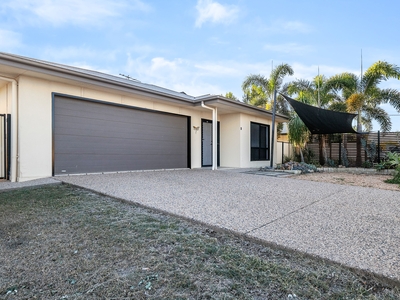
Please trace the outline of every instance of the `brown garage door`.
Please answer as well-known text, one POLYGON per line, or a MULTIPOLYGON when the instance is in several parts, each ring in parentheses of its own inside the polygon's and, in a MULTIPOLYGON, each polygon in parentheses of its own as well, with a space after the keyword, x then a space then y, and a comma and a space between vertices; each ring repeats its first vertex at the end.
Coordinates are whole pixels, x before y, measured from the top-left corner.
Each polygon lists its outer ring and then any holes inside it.
POLYGON ((103 102, 97 102, 54 95, 53 108, 53 175, 137 170, 179 168, 189 168, 189 117, 127 107, 107 104, 103 102))

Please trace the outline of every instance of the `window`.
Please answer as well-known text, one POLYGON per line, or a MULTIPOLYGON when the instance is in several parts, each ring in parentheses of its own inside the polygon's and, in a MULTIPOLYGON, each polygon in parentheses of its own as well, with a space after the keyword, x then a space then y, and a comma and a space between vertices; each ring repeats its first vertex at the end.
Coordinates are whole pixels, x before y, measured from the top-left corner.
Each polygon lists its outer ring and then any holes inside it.
POLYGON ((270 159, 269 150, 269 125, 260 124, 251 122, 251 161, 257 161, 268 160, 270 159))

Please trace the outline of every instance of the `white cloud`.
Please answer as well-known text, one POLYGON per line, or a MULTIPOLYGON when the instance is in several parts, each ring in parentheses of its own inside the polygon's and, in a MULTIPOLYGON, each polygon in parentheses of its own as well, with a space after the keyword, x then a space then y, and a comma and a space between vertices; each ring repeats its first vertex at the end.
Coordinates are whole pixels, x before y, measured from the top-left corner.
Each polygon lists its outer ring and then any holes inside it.
POLYGON ((318 75, 318 68, 321 75, 326 75, 324 76, 328 77, 345 72, 349 72, 353 73, 358 74, 359 71, 355 70, 353 70, 343 67, 338 66, 320 65, 306 65, 299 63, 296 62, 291 64, 292 67, 294 71, 294 76, 289 80, 292 80, 298 78, 310 80, 316 76, 318 75))
POLYGON ((291 21, 283 23, 282 22, 282 26, 285 30, 293 32, 307 33, 311 31, 312 31, 311 27, 308 25, 301 22, 295 21, 291 21))
POLYGON ((295 54, 302 54, 307 53, 312 51, 314 49, 310 46, 297 44, 298 43, 287 43, 283 44, 268 44, 264 45, 264 49, 276 52, 286 53, 295 54))
POLYGON ((253 27, 257 28, 261 31, 276 34, 285 34, 298 33, 305 34, 309 33, 313 31, 313 28, 309 25, 305 23, 297 21, 292 21, 276 20, 268 24, 269 25, 264 24, 263 20, 257 18, 255 21, 256 25, 253 25, 253 27))
POLYGON ((2 49, 2 51, 9 51, 13 49, 21 46, 20 34, 15 32, 6 30, 0 29, 0 49, 2 49))
POLYGON ((143 57, 132 58, 129 54, 125 71, 131 76, 139 80, 144 83, 149 83, 180 92, 183 91, 190 95, 197 96, 207 94, 223 94, 228 91, 224 83, 221 84, 220 80, 216 83, 215 77, 226 79, 232 79, 232 77, 239 76, 230 62, 215 63, 207 62, 196 62, 180 58, 170 60, 162 57, 157 57, 150 59, 143 57))
POLYGON ((200 73, 205 75, 214 77, 219 76, 228 76, 230 77, 238 75, 239 73, 238 69, 237 69, 231 65, 226 65, 219 63, 204 62, 200 64, 198 63, 194 64, 194 66, 200 73))
POLYGON ((118 16, 126 12, 126 10, 139 10, 144 11, 149 10, 149 6, 138 0, 126 1, 128 0, 84 0, 21 0, 7 0, 2 6, 12 10, 14 15, 18 18, 21 23, 29 22, 30 23, 38 23, 47 22, 57 26, 65 24, 98 24, 104 22, 104 19, 118 16))
POLYGON ((245 77, 250 74, 269 74, 270 70, 269 68, 270 64, 262 62, 254 64, 231 61, 195 61, 179 58, 170 60, 163 57, 156 57, 151 59, 145 56, 135 58, 128 54, 127 64, 124 72, 144 83, 148 83, 174 90, 179 92, 183 91, 190 95, 197 96, 207 94, 224 94, 229 91, 233 92, 239 99, 242 96, 241 85, 245 77))
POLYGON ((77 67, 96 71, 109 74, 118 74, 118 70, 114 70, 115 62, 118 57, 118 51, 116 50, 110 51, 97 49, 93 49, 85 46, 79 47, 70 46, 72 47, 62 47, 58 48, 52 47, 48 47, 40 50, 40 54, 38 58, 43 60, 77 67), (112 66, 108 69, 107 66, 112 66))
POLYGON ((216 23, 223 23, 227 24, 231 22, 236 19, 239 11, 237 7, 232 5, 223 5, 217 2, 210 0, 198 0, 196 7, 198 13, 197 18, 195 24, 196 27, 201 27, 203 23, 207 22, 216 23))
POLYGON ((64 62, 68 64, 72 64, 69 62, 78 60, 81 61, 89 60, 91 61, 96 60, 100 60, 104 62, 111 61, 115 61, 117 54, 118 50, 112 51, 103 50, 97 49, 93 49, 85 46, 79 47, 71 46, 69 47, 64 47, 60 48, 48 47, 41 51, 41 58, 47 60, 55 62, 64 62))

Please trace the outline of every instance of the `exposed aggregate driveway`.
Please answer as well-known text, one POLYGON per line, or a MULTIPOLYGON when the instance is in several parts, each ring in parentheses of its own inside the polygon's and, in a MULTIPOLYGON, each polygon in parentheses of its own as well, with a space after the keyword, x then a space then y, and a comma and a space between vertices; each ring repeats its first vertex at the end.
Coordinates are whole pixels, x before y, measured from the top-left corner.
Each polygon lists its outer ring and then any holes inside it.
POLYGON ((58 180, 163 211, 262 240, 270 244, 274 244, 340 263, 350 267, 367 271, 400 282, 400 192, 301 180, 281 177, 259 176, 224 170, 199 170, 188 170, 157 171, 57 177, 58 180))

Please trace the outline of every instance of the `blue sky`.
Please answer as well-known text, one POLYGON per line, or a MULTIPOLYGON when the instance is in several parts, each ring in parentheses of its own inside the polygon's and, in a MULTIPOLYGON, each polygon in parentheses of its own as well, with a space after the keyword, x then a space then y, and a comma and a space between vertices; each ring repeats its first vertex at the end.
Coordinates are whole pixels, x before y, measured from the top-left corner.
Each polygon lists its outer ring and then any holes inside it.
MULTIPOLYGON (((329 1, 301 0, 281 1, 227 0, 11 0, 3 0, 0 9, 0 51, 92 69, 116 75, 123 73, 139 80, 196 96, 207 94, 224 94, 229 91, 233 92, 238 98, 242 98, 241 83, 248 74, 262 74, 268 76, 273 64, 288 63, 293 67, 295 73, 292 79, 300 78, 309 79, 318 74, 318 65, 321 73, 328 77, 344 71, 360 74, 360 53, 362 48, 364 69, 380 59, 400 66, 399 11, 400 5, 397 1, 341 0, 329 1)), ((400 80, 390 80, 380 86, 400 89, 400 80)), ((392 131, 400 131, 400 116, 392 116, 392 131)), ((385 109, 391 114, 400 114, 385 104, 385 109)))

